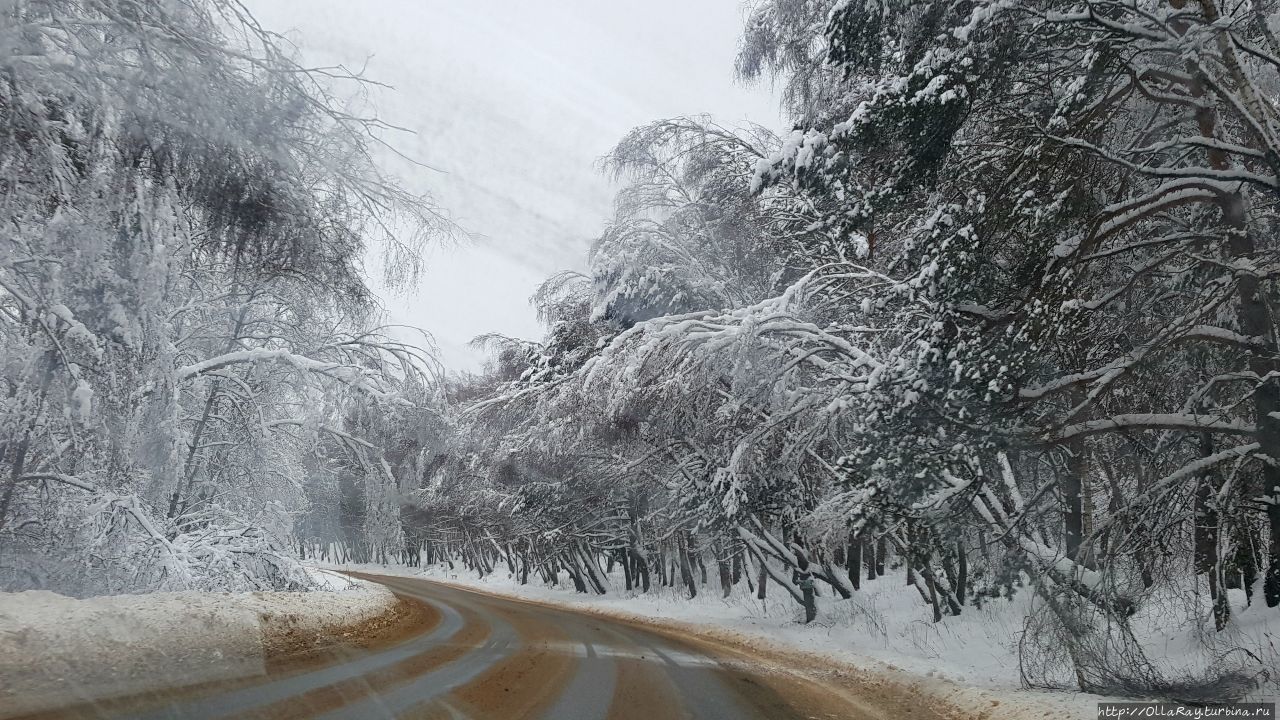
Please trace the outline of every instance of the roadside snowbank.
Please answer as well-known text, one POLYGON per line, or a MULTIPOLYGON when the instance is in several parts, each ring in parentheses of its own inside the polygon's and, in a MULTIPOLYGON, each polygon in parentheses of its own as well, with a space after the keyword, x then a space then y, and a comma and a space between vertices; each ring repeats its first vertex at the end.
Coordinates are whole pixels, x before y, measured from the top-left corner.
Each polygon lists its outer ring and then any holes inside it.
POLYGON ((187 684, 262 674, 267 659, 299 649, 310 639, 338 633, 392 611, 398 601, 387 589, 324 571, 309 571, 324 590, 313 592, 269 592, 237 593, 177 592, 75 599, 44 591, 0 593, 0 695, 0 719, 60 706, 187 684))
POLYGON ((1019 689, 1015 644, 1021 628, 1017 618, 1023 610, 1008 601, 994 601, 980 609, 971 607, 957 622, 934 624, 923 613, 916 592, 896 582, 868 581, 853 601, 820 600, 819 620, 809 626, 799 622, 800 609, 785 595, 761 601, 740 592, 725 600, 716 592, 704 592, 690 601, 680 588, 654 588, 649 594, 628 593, 617 585, 605 596, 577 594, 566 580, 559 588, 531 583, 523 586, 505 570, 498 570, 482 580, 460 567, 456 571, 436 566, 419 569, 400 566, 348 565, 325 566, 378 574, 411 576, 643 623, 653 623, 760 650, 775 657, 797 652, 822 655, 834 661, 829 673, 855 682, 891 683, 926 703, 955 708, 957 717, 991 720, 1036 718, 1093 719, 1102 697, 1075 692, 1039 692, 1019 689))

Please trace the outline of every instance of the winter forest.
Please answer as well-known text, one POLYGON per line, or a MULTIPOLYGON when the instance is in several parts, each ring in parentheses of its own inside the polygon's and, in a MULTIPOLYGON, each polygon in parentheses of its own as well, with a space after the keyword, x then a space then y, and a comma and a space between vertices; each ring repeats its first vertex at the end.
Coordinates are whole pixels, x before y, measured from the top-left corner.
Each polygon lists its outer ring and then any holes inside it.
POLYGON ((381 170, 373 154, 396 140, 394 120, 351 112, 345 98, 378 78, 304 63, 236 0, 0 0, 0 362, 0 590, 49 589, 75 596, 172 590, 307 589, 302 560, 433 565, 598 595, 660 592, 789 598, 801 623, 882 583, 908 588, 917 619, 946 626, 1017 600, 1017 673, 1023 684, 1120 695, 1224 697, 1277 678, 1276 649, 1252 646, 1242 628, 1280 613, 1280 7, 1272 0, 753 0, 727 82, 772 84, 783 100, 786 127, 741 126, 702 115, 657 119, 622 136, 600 167, 617 185, 614 211, 582 266, 547 277, 533 298, 544 337, 478 336, 491 361, 483 373, 446 372, 425 337, 385 324, 374 285, 412 291, 426 247, 464 236, 446 212, 381 170), (1141 630, 1153 623, 1190 628, 1212 659, 1191 674, 1166 665, 1141 630))

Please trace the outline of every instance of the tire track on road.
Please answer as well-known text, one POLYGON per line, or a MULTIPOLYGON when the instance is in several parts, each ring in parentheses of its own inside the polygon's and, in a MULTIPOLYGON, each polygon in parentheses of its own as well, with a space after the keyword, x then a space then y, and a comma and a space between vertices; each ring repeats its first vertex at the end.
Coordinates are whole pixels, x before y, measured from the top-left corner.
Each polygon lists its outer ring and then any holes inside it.
MULTIPOLYGON (((512 623, 493 610, 490 603, 467 604, 468 609, 477 613, 490 630, 487 640, 450 662, 417 676, 316 716, 322 720, 368 720, 397 717, 469 683, 516 653, 521 644, 521 639, 512 623)), ((360 576, 386 585, 394 590, 447 609, 455 614, 459 612, 446 600, 423 593, 422 587, 391 578, 360 576)))

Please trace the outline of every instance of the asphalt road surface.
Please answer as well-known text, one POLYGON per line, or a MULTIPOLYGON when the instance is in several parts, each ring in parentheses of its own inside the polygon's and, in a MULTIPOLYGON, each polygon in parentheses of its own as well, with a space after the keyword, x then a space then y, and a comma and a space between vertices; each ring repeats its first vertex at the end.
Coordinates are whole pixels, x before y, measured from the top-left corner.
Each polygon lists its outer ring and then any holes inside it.
POLYGON ((877 718, 928 717, 927 713, 900 698, 858 696, 839 683, 787 670, 737 647, 659 629, 469 591, 416 579, 361 575, 385 585, 402 597, 420 604, 419 622, 381 646, 333 653, 306 666, 280 670, 252 680, 179 690, 123 703, 107 703, 46 715, 58 718, 138 718, 143 720, 247 718, 307 718, 377 720, 384 718, 597 720, 659 720, 690 718, 713 720, 785 720, 795 718, 877 718))

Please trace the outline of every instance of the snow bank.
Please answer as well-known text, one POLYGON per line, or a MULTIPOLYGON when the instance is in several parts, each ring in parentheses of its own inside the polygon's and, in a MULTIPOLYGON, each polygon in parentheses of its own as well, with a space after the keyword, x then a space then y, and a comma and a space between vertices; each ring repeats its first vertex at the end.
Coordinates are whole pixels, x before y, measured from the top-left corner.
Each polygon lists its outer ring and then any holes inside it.
POLYGON ((54 707, 181 685, 262 674, 267 658, 299 648, 302 639, 335 634, 393 610, 397 599, 384 588, 323 571, 312 571, 319 585, 328 591, 229 593, 182 592, 96 597, 80 600, 42 591, 0 593, 0 688, 0 717, 11 717, 54 707))

